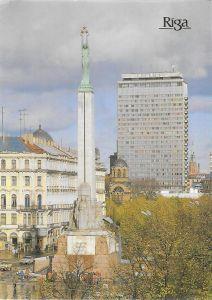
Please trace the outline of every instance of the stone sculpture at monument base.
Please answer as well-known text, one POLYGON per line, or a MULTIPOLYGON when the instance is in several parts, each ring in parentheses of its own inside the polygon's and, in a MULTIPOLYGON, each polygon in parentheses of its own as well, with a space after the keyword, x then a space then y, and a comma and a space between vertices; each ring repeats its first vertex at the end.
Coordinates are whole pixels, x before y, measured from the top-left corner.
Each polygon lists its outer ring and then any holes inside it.
POLYGON ((58 240, 58 248, 57 253, 54 257, 52 262, 52 266, 53 270, 57 273, 69 271, 70 272, 74 272, 80 266, 81 269, 87 272, 93 272, 100 275, 103 279, 110 279, 113 275, 113 271, 115 267, 119 263, 118 248, 118 244, 115 238, 114 233, 102 230, 76 230, 68 233, 64 233, 58 240))

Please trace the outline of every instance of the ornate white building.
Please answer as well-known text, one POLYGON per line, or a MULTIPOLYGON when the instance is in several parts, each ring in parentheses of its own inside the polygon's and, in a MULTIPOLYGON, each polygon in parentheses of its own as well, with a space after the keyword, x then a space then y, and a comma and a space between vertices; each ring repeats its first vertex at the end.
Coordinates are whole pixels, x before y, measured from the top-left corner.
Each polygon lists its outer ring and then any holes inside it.
MULTIPOLYGON (((40 127, 32 134, 27 134, 22 137, 6 137, 0 141, 0 195, 1 199, 0 212, 0 239, 2 243, 11 246, 18 247, 26 251, 34 249, 38 246, 42 251, 48 246, 54 245, 58 236, 68 227, 72 225, 72 212, 73 204, 77 196, 77 155, 76 151, 59 147, 53 140, 50 135, 40 127)), ((104 203, 105 197, 105 169, 100 161, 100 157, 98 149, 96 149, 96 194, 97 200, 104 203)))

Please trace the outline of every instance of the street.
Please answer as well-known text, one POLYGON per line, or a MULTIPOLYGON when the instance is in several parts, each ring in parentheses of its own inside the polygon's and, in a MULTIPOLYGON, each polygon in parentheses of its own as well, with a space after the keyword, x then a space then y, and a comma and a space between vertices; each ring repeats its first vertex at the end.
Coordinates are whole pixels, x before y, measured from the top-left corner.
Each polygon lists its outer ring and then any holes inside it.
POLYGON ((0 299, 39 299, 39 290, 38 286, 36 289, 37 284, 36 279, 22 279, 17 276, 17 271, 29 269, 30 273, 32 270, 32 265, 30 266, 20 265, 20 264, 17 258, 10 254, 11 253, 0 252, 0 261, 3 261, 9 264, 12 264, 12 270, 10 271, 0 271, 0 299), (16 287, 14 287, 15 285, 16 283, 16 287))

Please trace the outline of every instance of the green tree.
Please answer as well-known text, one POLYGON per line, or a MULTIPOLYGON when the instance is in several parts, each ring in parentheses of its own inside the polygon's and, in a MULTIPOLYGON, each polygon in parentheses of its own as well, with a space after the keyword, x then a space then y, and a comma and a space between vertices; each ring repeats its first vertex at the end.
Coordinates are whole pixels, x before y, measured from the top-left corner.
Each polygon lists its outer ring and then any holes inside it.
POLYGON ((112 211, 115 219, 119 222, 122 238, 123 256, 129 263, 119 267, 116 273, 121 290, 127 298, 132 296, 135 299, 185 299, 196 296, 203 297, 207 294, 209 288, 210 272, 210 238, 212 219, 211 199, 206 197, 195 201, 188 199, 169 199, 160 197, 155 201, 151 202, 141 198, 126 203, 118 207, 113 207, 112 211))

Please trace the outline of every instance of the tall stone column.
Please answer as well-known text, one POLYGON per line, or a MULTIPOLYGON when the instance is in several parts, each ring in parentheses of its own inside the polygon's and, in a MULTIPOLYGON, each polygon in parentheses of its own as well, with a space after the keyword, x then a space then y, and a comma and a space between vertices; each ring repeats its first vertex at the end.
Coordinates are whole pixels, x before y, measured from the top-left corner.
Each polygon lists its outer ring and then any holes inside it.
POLYGON ((87 39, 88 34, 87 30, 84 26, 81 32, 82 42, 82 80, 78 92, 78 197, 74 207, 74 222, 77 228, 61 236, 58 242, 58 250, 53 260, 53 270, 60 273, 62 265, 63 269, 71 272, 76 271, 74 264, 70 265, 70 261, 75 262, 78 258, 85 271, 99 274, 104 278, 109 278, 113 276, 112 268, 118 261, 118 246, 115 238, 115 234, 104 229, 102 217, 103 212, 100 204, 96 201, 95 158, 94 114, 94 103, 93 90, 90 84, 89 77, 89 51, 87 39))
POLYGON ((96 191, 95 168, 95 145, 94 122, 94 96, 92 87, 90 83, 89 74, 89 50, 87 36, 88 38, 88 31, 84 26, 81 31, 82 43, 82 80, 78 92, 78 189, 77 212, 77 224, 79 229, 89 229, 98 227, 96 220, 96 191))
POLYGON ((82 183, 86 183, 89 184, 91 192, 91 200, 96 200, 95 165, 95 152, 94 129, 94 96, 92 91, 87 91, 85 92, 80 89, 78 93, 78 197, 79 195, 79 188, 82 183))

